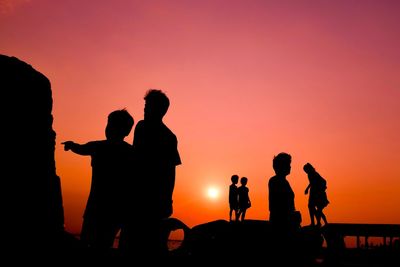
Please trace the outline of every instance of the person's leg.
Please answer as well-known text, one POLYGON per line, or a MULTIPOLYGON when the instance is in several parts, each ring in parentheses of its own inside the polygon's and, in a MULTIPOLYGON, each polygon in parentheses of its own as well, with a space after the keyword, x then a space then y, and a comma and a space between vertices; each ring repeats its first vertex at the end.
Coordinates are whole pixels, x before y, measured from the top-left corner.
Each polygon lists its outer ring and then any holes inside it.
POLYGON ((243 209, 242 214, 241 221, 243 222, 245 220, 246 210, 247 209, 243 209))
POLYGON ((239 221, 242 214, 242 209, 239 208, 237 214, 236 221, 239 221))
POLYGON ((327 224, 328 223, 325 215, 323 212, 323 209, 321 209, 320 213, 322 220, 323 218, 324 224, 327 224))
POLYGON ((315 213, 315 208, 314 206, 309 204, 308 207, 310 218, 310 223, 313 227, 315 224, 315 219, 314 221, 315 213))
POLYGON ((317 226, 320 227, 321 225, 322 210, 321 209, 317 207, 316 210, 315 215, 317 222, 317 226))
POLYGON ((229 221, 232 221, 232 218, 233 208, 230 208, 229 217, 229 221))

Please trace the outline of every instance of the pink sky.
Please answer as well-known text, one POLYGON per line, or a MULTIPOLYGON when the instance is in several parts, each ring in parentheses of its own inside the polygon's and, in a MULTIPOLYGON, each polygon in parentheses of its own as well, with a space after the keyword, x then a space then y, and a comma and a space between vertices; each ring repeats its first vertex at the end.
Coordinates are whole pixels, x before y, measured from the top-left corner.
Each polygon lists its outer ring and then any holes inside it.
MULTIPOLYGON (((326 211, 328 221, 337 222, 400 223, 400 119, 400 15, 400 1, 132 1, 53 1, 49 0, 13 1, 0 1, 0 53, 20 58, 47 76, 52 83, 54 128, 57 133, 57 174, 61 177, 67 230, 78 232, 90 184, 90 159, 63 151, 60 143, 65 140, 83 142, 104 138, 105 117, 113 110, 126 107, 137 123, 143 116, 144 94, 148 88, 159 88, 165 91, 171 100, 171 107, 164 120, 177 135, 183 164, 178 167, 174 199, 174 216, 191 226, 209 221, 228 217, 227 191, 232 173, 248 177, 252 206, 246 217, 254 219, 268 219, 267 181, 273 175, 272 157, 283 150, 293 156, 292 173, 288 178, 296 195, 296 206, 303 214, 303 224, 308 224, 307 197, 303 194, 308 181, 301 167, 310 161, 328 181, 328 196, 331 202, 326 211), (219 199, 208 199, 205 193, 211 185, 220 190, 219 199)), ((132 133, 126 140, 132 143, 132 133)))

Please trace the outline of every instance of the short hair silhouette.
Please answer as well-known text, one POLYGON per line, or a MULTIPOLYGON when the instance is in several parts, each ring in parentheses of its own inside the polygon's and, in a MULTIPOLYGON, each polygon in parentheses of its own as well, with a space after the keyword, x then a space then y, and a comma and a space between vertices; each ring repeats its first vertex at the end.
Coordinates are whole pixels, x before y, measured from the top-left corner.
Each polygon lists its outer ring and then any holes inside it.
POLYGON ((290 168, 291 159, 291 155, 287 153, 283 152, 282 152, 275 156, 274 155, 273 162, 273 167, 274 171, 278 174, 281 174, 285 169, 285 168, 289 166, 290 168))
POLYGON ((125 137, 130 133, 132 128, 134 124, 134 120, 133 118, 125 108, 124 109, 116 110, 112 112, 108 115, 108 124, 106 130, 106 136, 109 137, 111 136, 120 138, 125 137))
POLYGON ((232 175, 231 177, 231 181, 235 183, 238 182, 239 178, 239 176, 237 175, 232 175))
POLYGON ((145 106, 145 113, 150 111, 154 113, 148 115, 160 117, 161 118, 166 114, 169 107, 170 103, 169 99, 163 91, 159 89, 149 89, 146 94, 144 98, 145 102, 146 100, 146 105, 152 105, 147 110, 145 106))

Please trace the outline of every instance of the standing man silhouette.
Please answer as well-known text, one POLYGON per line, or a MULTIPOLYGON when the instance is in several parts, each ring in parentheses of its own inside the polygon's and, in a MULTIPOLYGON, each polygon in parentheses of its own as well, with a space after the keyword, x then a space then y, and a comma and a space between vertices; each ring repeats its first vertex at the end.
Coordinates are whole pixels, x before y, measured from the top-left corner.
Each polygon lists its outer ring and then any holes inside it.
MULTIPOLYGON (((168 252, 167 242, 169 233, 163 232, 163 221, 171 216, 173 212, 173 193, 175 184, 176 166, 181 164, 180 156, 177 148, 178 144, 177 138, 173 132, 164 124, 163 119, 170 105, 169 99, 163 91, 156 89, 150 89, 145 96, 144 119, 138 122, 134 132, 133 149, 135 157, 134 179, 136 183, 131 187, 134 189, 132 203, 132 212, 127 234, 124 238, 128 238, 128 243, 124 243, 129 249, 140 250, 142 253, 138 256, 163 256, 168 252), (138 247, 134 247, 133 243, 139 243, 138 247)), ((151 260, 156 258, 150 257, 151 260)))

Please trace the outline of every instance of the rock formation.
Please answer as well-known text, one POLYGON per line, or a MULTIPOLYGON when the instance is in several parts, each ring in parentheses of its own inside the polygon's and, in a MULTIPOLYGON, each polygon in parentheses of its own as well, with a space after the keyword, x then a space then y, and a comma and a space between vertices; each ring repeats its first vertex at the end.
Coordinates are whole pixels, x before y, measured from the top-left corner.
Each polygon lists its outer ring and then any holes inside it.
POLYGON ((7 247, 17 250, 30 250, 34 248, 40 248, 53 247, 60 242, 60 238, 64 233, 64 217, 60 179, 56 174, 55 159, 54 155, 56 134, 52 127, 53 122, 52 109, 53 101, 50 81, 41 73, 28 64, 14 57, 0 55, 0 80, 2 100, 1 110, 2 168, 2 182, 5 199, 2 219, 5 225, 7 247))

